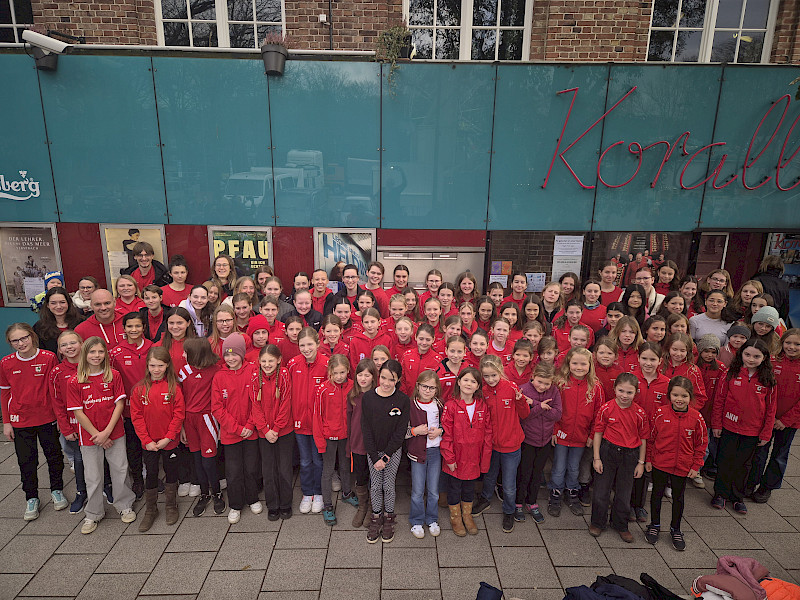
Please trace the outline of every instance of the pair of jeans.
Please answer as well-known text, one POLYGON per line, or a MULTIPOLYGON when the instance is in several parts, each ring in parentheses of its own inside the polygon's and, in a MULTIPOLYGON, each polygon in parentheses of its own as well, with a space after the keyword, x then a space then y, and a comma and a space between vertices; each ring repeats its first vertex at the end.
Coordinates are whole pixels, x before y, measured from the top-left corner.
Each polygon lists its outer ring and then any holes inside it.
POLYGON ((578 477, 581 459, 583 455, 585 446, 570 447, 557 444, 554 449, 551 473, 551 480, 549 486, 549 490, 561 490, 565 489, 576 490, 580 487, 578 477))
POLYGON ((475 489, 475 480, 462 480, 445 472, 443 479, 445 486, 445 490, 447 494, 448 505, 451 506, 457 505, 463 502, 469 503, 474 501, 475 489))
POLYGON ((439 447, 431 447, 426 449, 425 463, 411 461, 411 475, 412 483, 411 500, 409 520, 411 525, 428 525, 438 521, 438 513, 439 481, 441 470, 441 456, 439 447), (424 502, 424 495, 427 488, 427 502, 424 502))
POLYGON ((303 496, 313 496, 322 494, 321 480, 323 464, 323 460, 317 449, 313 436, 309 434, 295 434, 300 461, 300 483, 303 496))
POLYGON ((772 437, 769 443, 759 447, 756 453, 747 486, 749 488, 754 489, 758 486, 769 490, 780 489, 785 472, 792 443, 797 429, 788 427, 781 430, 773 430, 772 437))
POLYGON ((503 498, 502 507, 504 514, 511 514, 515 513, 517 471, 521 456, 521 448, 510 452, 492 451, 490 467, 483 479, 483 488, 482 495, 486 500, 490 500, 495 488, 498 476, 501 470, 503 475, 503 498))
POLYGON ((608 520, 608 511, 611 491, 614 490, 614 499, 611 516, 611 524, 614 529, 621 532, 628 531, 628 520, 631 508, 630 502, 634 478, 634 472, 639 460, 639 448, 626 448, 602 439, 599 451, 603 472, 595 475, 594 491, 592 495, 592 511, 591 524, 604 530, 608 520))
POLYGON ((63 477, 64 459, 59 440, 59 434, 56 422, 30 427, 14 428, 14 445, 18 462, 23 490, 27 500, 38 497, 38 479, 37 470, 39 462, 37 440, 45 455, 48 464, 50 491, 63 490, 63 477))
POLYGON ((65 444, 68 449, 72 452, 75 476, 76 480, 76 491, 86 493, 87 489, 85 480, 83 459, 80 448, 80 443, 78 439, 71 441, 64 439, 62 446, 65 444))

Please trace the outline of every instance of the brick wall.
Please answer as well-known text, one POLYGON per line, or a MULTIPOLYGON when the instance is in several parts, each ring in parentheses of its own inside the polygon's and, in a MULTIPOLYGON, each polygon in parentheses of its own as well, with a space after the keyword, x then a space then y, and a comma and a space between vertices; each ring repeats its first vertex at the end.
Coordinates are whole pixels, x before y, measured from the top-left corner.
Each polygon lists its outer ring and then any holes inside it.
POLYGON ((156 44, 156 26, 153 0, 105 0, 101 3, 77 2, 56 2, 48 0, 32 0, 34 23, 48 29, 53 29, 77 36, 85 36, 88 44, 126 44, 137 45, 156 44))
MULTIPOLYGON (((520 270, 524 272, 545 272, 547 281, 551 278, 553 255, 553 245, 558 232, 536 231, 491 231, 488 235, 488 261, 512 261, 512 271, 520 270)), ((488 282, 488 273, 485 278, 488 282)))
POLYGON ((781 64, 788 63, 800 64, 800 36, 798 36, 798 28, 800 28, 800 0, 783 0, 780 5, 776 21, 776 25, 773 42, 773 48, 770 62, 781 64))

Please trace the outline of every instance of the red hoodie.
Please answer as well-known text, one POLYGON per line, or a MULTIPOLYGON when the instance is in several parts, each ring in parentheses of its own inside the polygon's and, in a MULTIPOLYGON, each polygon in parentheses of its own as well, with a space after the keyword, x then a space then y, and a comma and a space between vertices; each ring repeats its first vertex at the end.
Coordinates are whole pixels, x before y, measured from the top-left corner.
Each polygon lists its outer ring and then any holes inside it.
POLYGON ((78 363, 71 363, 65 360, 58 364, 50 371, 49 380, 49 391, 51 404, 58 422, 58 426, 62 435, 67 436, 74 434, 78 432, 78 423, 76 417, 66 408, 68 383, 72 377, 76 375, 78 363))
POLYGON ((130 311, 122 311, 117 308, 114 314, 114 319, 112 323, 103 325, 98 322, 96 315, 93 315, 75 327, 75 331, 79 334, 84 341, 93 336, 99 337, 105 341, 108 348, 110 350, 126 339, 122 322, 122 317, 130 311))
POLYGON ((257 439, 252 407, 252 399, 257 392, 257 379, 254 365, 246 363, 235 372, 226 366, 222 368, 215 374, 212 385, 212 413, 220 426, 220 443, 231 445, 242 441, 241 432, 246 428, 254 431, 247 439, 253 440, 257 439))
POLYGON ((163 379, 152 383, 148 393, 143 385, 138 385, 133 389, 130 399, 131 418, 137 435, 141 441, 142 448, 146 449, 147 443, 156 442, 167 437, 172 441, 163 449, 170 450, 178 446, 182 427, 185 415, 185 405, 181 387, 177 384, 174 393, 170 393, 167 380, 163 379))
POLYGON ((370 338, 363 332, 354 335, 349 343, 349 358, 351 365, 355 366, 362 358, 370 358, 373 349, 379 345, 383 345, 390 349, 392 345, 392 337, 387 333, 379 331, 374 338, 370 338))
POLYGON ((723 428, 743 436, 758 436, 763 441, 770 441, 777 407, 775 399, 775 389, 763 385, 756 374, 750 375, 746 368, 742 367, 737 375, 729 379, 730 373, 719 383, 713 409, 712 428, 716 430, 723 428))
POLYGON ((690 470, 699 471, 703 464, 708 438, 706 423, 698 411, 690 407, 687 412, 676 412, 670 404, 658 408, 651 422, 651 430, 646 449, 646 461, 661 471, 686 478, 690 470))
POLYGON ((308 435, 313 435, 313 412, 317 388, 327 380, 327 372, 328 358, 318 351, 315 361, 309 363, 303 355, 296 356, 286 365, 290 380, 291 392, 292 417, 294 422, 294 429, 297 434, 308 435))
POLYGON ((320 454, 324 454, 327 447, 327 440, 344 440, 348 437, 347 418, 348 394, 353 387, 353 381, 347 380, 342 384, 336 384, 329 380, 321 384, 318 388, 314 407, 313 422, 313 434, 316 446, 320 454))
POLYGON ((685 362, 677 366, 672 366, 670 358, 666 356, 662 371, 670 380, 674 377, 681 376, 688 378, 692 382, 694 389, 694 399, 691 403, 691 407, 699 411, 701 410, 708 400, 702 375, 698 367, 690 362, 685 362))
POLYGON ((413 348, 404 354, 401 360, 402 371, 401 390, 410 397, 412 393, 418 377, 421 372, 428 369, 435 371, 444 358, 431 349, 423 355, 420 355, 417 348, 413 348))
POLYGON ((649 419, 652 419, 659 407, 670 404, 668 393, 668 388, 670 379, 661 373, 657 373, 657 378, 649 383, 639 367, 632 373, 639 379, 639 387, 634 400, 639 406, 643 408, 649 419))
POLYGON ((254 421, 261 438, 265 438, 267 433, 271 430, 278 432, 279 438, 294 431, 294 426, 292 421, 291 386, 288 370, 280 366, 275 372, 268 376, 261 371, 260 375, 261 383, 261 395, 253 398, 254 405, 253 410, 254 421))
POLYGON ((800 424, 800 359, 792 360, 785 356, 780 356, 773 361, 773 368, 777 383, 775 391, 776 403, 776 417, 787 427, 798 428, 800 424))
MULTIPOLYGON (((555 338, 560 352, 568 351, 572 346, 569 341, 569 337, 572 327, 568 321, 565 321, 564 326, 560 328, 553 326, 551 335, 555 338)), ((588 339, 587 348, 591 348, 594 344, 594 334, 592 328, 582 320, 578 323, 590 328, 588 339)))
POLYGON ((478 398, 474 400, 475 408, 471 421, 465 403, 462 399, 452 399, 445 404, 441 418, 441 426, 444 432, 440 444, 443 471, 460 480, 473 480, 489 470, 492 450, 492 421, 487 403, 482 399, 478 398), (448 465, 456 463, 456 469, 452 472, 448 465))
POLYGON ((333 293, 329 288, 325 288, 323 295, 320 297, 315 296, 315 291, 312 287, 311 293, 312 299, 312 309, 320 313, 320 314, 324 314, 325 301, 328 296, 333 293))
POLYGON ((598 331, 603 328, 605 321, 607 309, 602 303, 600 305, 594 308, 589 308, 585 306, 584 307, 581 318, 581 322, 585 324, 593 333, 598 331))
MULTIPOLYGON (((143 380, 147 369, 146 363, 149 350, 154 344, 146 338, 142 338, 139 347, 134 347, 125 339, 108 353, 113 367, 121 374, 123 386, 128 397, 123 413, 124 418, 130 418, 130 396, 134 387, 143 380)), ((176 366, 176 372, 180 368, 176 366)))
POLYGON ((590 392, 586 379, 578 380, 571 376, 565 386, 559 386, 562 400, 562 417, 554 426, 553 432, 559 445, 571 447, 584 447, 591 438, 591 431, 597 412, 604 402, 604 396, 602 384, 598 381, 590 392))
POLYGON ((528 416, 531 409, 523 395, 517 400, 518 388, 513 382, 502 379, 494 387, 484 384, 482 388, 484 398, 488 405, 492 422, 493 440, 493 450, 504 453, 513 452, 519 449, 525 437, 520 421, 528 416))

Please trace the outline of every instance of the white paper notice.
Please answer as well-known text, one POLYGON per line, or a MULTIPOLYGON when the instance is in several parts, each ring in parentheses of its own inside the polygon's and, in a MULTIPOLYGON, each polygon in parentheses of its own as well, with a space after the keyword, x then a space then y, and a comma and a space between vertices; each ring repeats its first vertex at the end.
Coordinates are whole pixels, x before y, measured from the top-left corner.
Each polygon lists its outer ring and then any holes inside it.
POLYGON ((557 281, 560 276, 567 272, 580 273, 581 267, 581 256, 554 256, 553 260, 552 275, 552 280, 557 281))
POLYGON ((502 284, 504 288, 508 286, 508 275, 489 275, 489 283, 498 282, 502 284))
POLYGON ((561 236, 557 235, 555 238, 553 252, 554 256, 581 256, 583 252, 583 246, 584 236, 561 236))
POLYGON ((526 292, 539 292, 543 291, 546 280, 546 273, 526 273, 527 285, 526 292))

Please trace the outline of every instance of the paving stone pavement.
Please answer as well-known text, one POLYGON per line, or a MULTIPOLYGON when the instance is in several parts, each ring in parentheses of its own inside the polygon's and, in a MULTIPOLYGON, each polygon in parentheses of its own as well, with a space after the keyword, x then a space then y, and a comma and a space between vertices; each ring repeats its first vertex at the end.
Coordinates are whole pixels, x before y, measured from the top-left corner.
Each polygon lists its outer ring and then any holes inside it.
MULTIPOLYGON (((340 502, 336 508, 339 525, 327 528, 319 515, 295 515, 287 521, 269 522, 265 511, 255 516, 246 508, 238 525, 229 525, 225 515, 216 516, 211 509, 201 518, 191 516, 192 498, 180 498, 180 522, 167 528, 162 507, 156 525, 146 534, 138 533, 138 522, 124 525, 110 506, 94 534, 80 535, 82 516, 53 511, 48 489, 40 489, 41 517, 29 523, 22 521, 24 502, 13 445, 0 436, 0 599, 53 597, 85 600, 186 599, 321 600, 344 598, 351 600, 472 600, 482 580, 504 589, 505 599, 560 600, 566 587, 592 583, 597 575, 615 573, 636 578, 646 571, 667 587, 686 598, 693 578, 713 571, 718 556, 734 554, 757 558, 776 576, 800 584, 800 440, 793 448, 783 489, 775 491, 768 505, 750 503, 747 517, 709 507, 711 481, 707 490, 687 489, 684 523, 687 551, 675 552, 665 536, 653 547, 644 541, 643 524, 631 526, 636 542, 627 545, 611 530, 595 540, 586 531, 589 516, 576 517, 566 509, 558 519, 550 517, 538 527, 530 517, 510 534, 502 533, 499 501, 494 499, 491 507, 477 520, 479 535, 460 538, 453 536, 445 509, 440 511, 441 536, 419 540, 411 536, 407 519, 410 501, 408 476, 402 473, 398 480, 398 529, 393 543, 367 544, 364 529, 354 530, 350 525, 354 509, 340 502)), ((74 477, 65 466, 66 496, 74 498, 74 477)), ((46 463, 40 456, 39 481, 47 484, 46 463)), ((662 508, 662 518, 668 521, 669 502, 662 508)), ((295 489, 295 512, 301 494, 295 489)))

